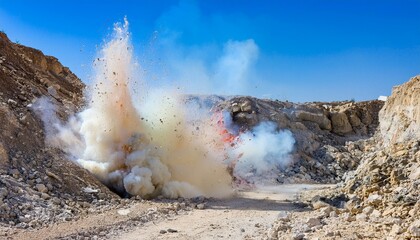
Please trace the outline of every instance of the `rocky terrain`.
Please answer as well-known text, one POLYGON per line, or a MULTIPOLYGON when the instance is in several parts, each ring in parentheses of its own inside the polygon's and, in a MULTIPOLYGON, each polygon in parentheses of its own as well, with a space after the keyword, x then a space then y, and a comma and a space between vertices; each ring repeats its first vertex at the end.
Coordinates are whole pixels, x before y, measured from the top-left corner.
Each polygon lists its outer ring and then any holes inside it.
POLYGON ((69 220, 75 217, 81 212, 86 211, 90 204, 101 199, 111 199, 114 195, 90 174, 70 161, 57 149, 52 149, 45 145, 45 135, 42 122, 31 107, 34 101, 41 96, 49 96, 58 107, 59 117, 65 118, 83 104, 82 93, 85 85, 67 68, 62 66, 56 58, 44 55, 41 51, 11 42, 4 33, 0 33, 0 144, 0 223, 6 226, 15 226, 21 228, 36 228, 51 222, 69 220), (82 189, 95 189, 95 194, 82 189))
POLYGON ((243 129, 249 129, 261 122, 266 121, 275 122, 280 129, 288 129, 293 133, 296 143, 292 164, 277 177, 278 183, 335 183, 343 179, 344 174, 349 170, 353 170, 358 166, 361 152, 350 151, 358 147, 355 141, 372 137, 378 125, 378 113, 383 105, 383 101, 349 102, 336 102, 328 103, 320 102, 306 103, 302 104, 259 99, 248 97, 236 97, 229 100, 219 103, 218 107, 230 112, 234 123, 238 125, 243 129))
POLYGON ((358 156, 359 164, 355 170, 347 172, 336 189, 313 196, 306 196, 306 200, 314 210, 309 217, 290 218, 290 213, 284 213, 276 222, 267 237, 271 239, 299 239, 317 237, 321 239, 329 238, 358 239, 372 238, 377 239, 411 239, 420 238, 420 140, 418 136, 420 130, 418 117, 420 112, 420 77, 416 76, 401 86, 396 87, 379 114, 380 130, 371 138, 351 143, 355 146, 349 149, 353 156, 358 156))
MULTIPOLYGON (((332 189, 303 192, 299 197, 275 198, 280 194, 275 192, 269 194, 262 199, 252 200, 242 197, 237 197, 230 201, 204 198, 170 200, 161 198, 148 201, 139 198, 123 199, 111 191, 87 171, 69 160, 61 150, 46 145, 44 127, 34 103, 40 96, 48 96, 54 104, 60 119, 65 119, 84 106, 83 93, 85 86, 69 69, 61 65, 56 58, 45 55, 38 50, 11 42, 4 33, 0 33, 0 184, 0 238, 23 239, 61 238, 66 239, 97 239, 116 238, 139 227, 155 232, 145 239, 189 239, 198 236, 205 238, 236 238, 253 239, 257 238, 278 239, 385 239, 409 239, 420 237, 419 207, 420 167, 420 77, 414 77, 408 82, 395 88, 387 101, 295 103, 245 97, 226 98, 214 96, 197 101, 218 111, 226 111, 234 123, 243 130, 248 130, 264 121, 275 122, 279 129, 289 129, 296 141, 292 156, 292 162, 287 168, 281 168, 279 174, 272 180, 273 184, 323 183, 336 184, 332 189), (207 225, 204 231, 198 225, 188 233, 189 222, 207 225), (168 221, 179 222, 178 228, 166 228, 168 221), (260 222, 249 224, 251 216, 261 216, 260 222), (216 217, 224 218, 223 222, 207 224, 210 218, 215 221, 216 217), (154 228, 149 226, 149 222, 164 224, 154 228), (238 220, 238 224, 223 228, 231 222, 238 220), (206 234, 214 230, 216 235, 206 234), (269 213, 270 218, 262 219, 269 213), (235 235, 226 231, 236 231, 235 235)), ((188 101, 198 100, 190 96, 188 101)))

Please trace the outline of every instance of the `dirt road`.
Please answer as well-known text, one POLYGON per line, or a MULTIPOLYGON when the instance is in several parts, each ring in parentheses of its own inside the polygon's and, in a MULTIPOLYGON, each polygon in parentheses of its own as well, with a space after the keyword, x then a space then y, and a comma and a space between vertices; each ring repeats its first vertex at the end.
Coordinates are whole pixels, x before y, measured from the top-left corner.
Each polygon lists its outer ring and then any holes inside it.
POLYGON ((141 201, 131 200, 124 201, 119 206, 101 213, 92 213, 75 220, 52 225, 38 230, 14 230, 5 238, 10 239, 123 239, 127 240, 144 239, 261 239, 268 230, 277 217, 280 211, 300 212, 309 210, 303 205, 298 203, 297 198, 303 190, 325 188, 329 185, 280 185, 271 187, 262 187, 257 190, 249 191, 239 191, 235 197, 228 199, 204 199, 204 209, 191 208, 187 200, 182 201, 172 200, 141 201))
POLYGON ((221 200, 212 200, 207 203, 205 209, 191 211, 179 216, 162 221, 156 222, 150 222, 141 227, 133 229, 133 231, 112 237, 114 239, 181 239, 261 239, 271 225, 275 220, 280 211, 305 211, 304 206, 295 202, 298 198, 298 194, 305 189, 312 189, 326 186, 322 185, 281 185, 283 186, 267 187, 254 191, 241 192, 235 197, 231 199, 221 200))

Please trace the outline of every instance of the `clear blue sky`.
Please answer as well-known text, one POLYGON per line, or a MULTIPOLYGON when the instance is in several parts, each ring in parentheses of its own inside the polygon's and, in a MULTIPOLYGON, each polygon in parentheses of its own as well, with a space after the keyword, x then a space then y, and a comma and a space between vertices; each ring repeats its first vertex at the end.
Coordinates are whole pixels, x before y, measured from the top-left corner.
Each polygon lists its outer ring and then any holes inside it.
POLYGON ((187 82, 186 91, 206 93, 213 90, 217 93, 230 94, 243 94, 295 101, 326 101, 352 99, 361 100, 374 99, 381 95, 389 95, 393 86, 403 83, 411 77, 420 73, 420 1, 360 1, 356 0, 282 1, 180 1, 176 0, 156 1, 80 1, 45 1, 0 0, 0 29, 6 32, 12 40, 41 50, 46 54, 55 56, 88 84, 91 68, 91 63, 97 49, 110 34, 113 24, 127 16, 135 50, 141 65, 152 73, 146 77, 162 79, 167 82, 187 82))

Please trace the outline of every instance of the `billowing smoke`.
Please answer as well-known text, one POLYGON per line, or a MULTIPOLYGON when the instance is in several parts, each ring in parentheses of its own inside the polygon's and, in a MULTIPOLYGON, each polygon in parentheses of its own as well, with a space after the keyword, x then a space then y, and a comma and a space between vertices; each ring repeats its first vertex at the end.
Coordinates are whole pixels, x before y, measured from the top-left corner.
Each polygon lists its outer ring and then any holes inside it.
MULTIPOLYGON (((228 171, 229 167, 234 165, 232 174, 249 182, 257 182, 259 177, 270 173, 274 174, 288 163, 288 154, 292 151, 294 140, 290 132, 277 130, 274 124, 264 122, 249 132, 239 133, 227 115, 223 115, 223 122, 228 123, 230 129, 235 129, 235 145, 224 143, 225 134, 220 134, 220 126, 210 109, 187 101, 185 95, 178 91, 179 85, 169 87, 147 87, 147 83, 140 73, 139 64, 133 60, 133 51, 128 30, 128 21, 122 25, 116 23, 112 39, 104 45, 95 61, 95 75, 93 84, 86 93, 86 109, 72 116, 64 123, 57 118, 53 103, 46 98, 40 98, 32 107, 41 116, 46 128, 46 140, 48 144, 62 149, 74 161, 94 174, 104 183, 121 194, 137 195, 147 198, 163 195, 170 198, 199 196, 226 197, 232 193, 232 178, 228 171)), ((221 58, 217 66, 219 77, 226 78, 235 85, 241 85, 241 79, 245 79, 253 57, 257 52, 254 42, 231 42, 226 48, 225 57, 221 58), (229 72, 229 68, 234 68, 236 72, 229 72)))
POLYGON ((114 37, 104 46, 95 62, 96 72, 93 86, 88 94, 86 109, 70 118, 69 122, 62 124, 55 116, 54 109, 50 103, 44 99, 40 99, 34 105, 34 109, 41 112, 45 123, 48 143, 61 148, 76 162, 94 174, 103 182, 120 193, 150 197, 161 195, 172 198, 183 197, 205 196, 224 197, 231 193, 231 178, 222 162, 218 152, 213 145, 206 145, 206 139, 197 135, 214 135, 210 124, 195 127, 187 123, 187 110, 182 106, 180 96, 169 90, 140 89, 138 94, 143 94, 143 98, 133 99, 129 84, 137 81, 134 68, 136 65, 133 60, 127 21, 122 25, 115 25, 114 37))
POLYGON ((290 131, 286 130, 276 130, 277 126, 271 122, 262 122, 251 130, 241 134, 239 136, 236 140, 236 147, 230 151, 230 160, 233 165, 233 175, 240 180, 244 180, 253 184, 273 184, 272 180, 276 179, 276 175, 283 169, 289 165, 291 161, 290 154, 293 149, 295 141, 290 131))

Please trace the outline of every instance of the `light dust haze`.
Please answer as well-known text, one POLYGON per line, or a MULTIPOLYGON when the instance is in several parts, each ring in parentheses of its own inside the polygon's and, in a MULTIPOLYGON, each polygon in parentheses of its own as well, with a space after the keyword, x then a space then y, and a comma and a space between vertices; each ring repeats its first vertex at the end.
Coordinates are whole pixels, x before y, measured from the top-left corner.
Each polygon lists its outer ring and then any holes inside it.
MULTIPOLYGON (((286 166, 290 162, 289 153, 293 150, 294 140, 289 131, 277 131, 272 123, 264 123, 249 132, 242 133, 236 139, 237 143, 234 148, 228 143, 223 142, 219 126, 215 123, 210 110, 186 102, 183 94, 179 91, 179 87, 165 88, 148 87, 147 80, 140 74, 141 70, 133 55, 133 47, 130 42, 127 19, 123 24, 115 24, 112 39, 104 45, 95 61, 95 74, 93 83, 85 94, 86 106, 84 110, 72 116, 64 123, 57 118, 54 103, 46 97, 40 98, 33 104, 33 108, 41 117, 45 126, 47 144, 60 148, 74 161, 91 172, 112 189, 122 194, 137 195, 147 198, 162 195, 169 198, 205 196, 210 197, 229 197, 233 192, 232 177, 226 168, 229 163, 235 162, 233 174, 254 181, 256 176, 264 176, 275 168, 286 166)), ((219 67, 228 71, 230 65, 234 64, 234 59, 226 59, 226 66, 219 67)), ((229 72, 222 72, 225 77, 229 72)))

